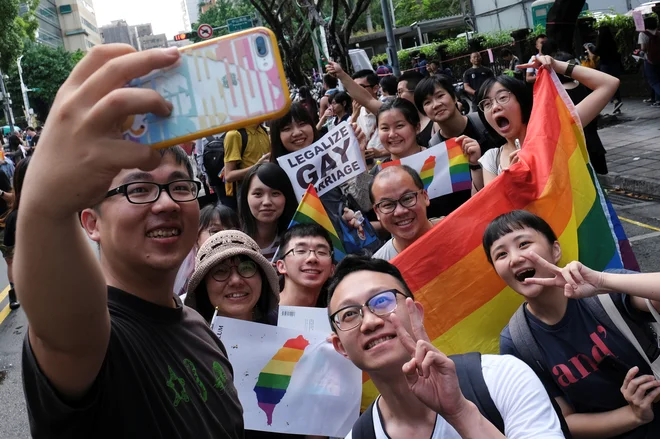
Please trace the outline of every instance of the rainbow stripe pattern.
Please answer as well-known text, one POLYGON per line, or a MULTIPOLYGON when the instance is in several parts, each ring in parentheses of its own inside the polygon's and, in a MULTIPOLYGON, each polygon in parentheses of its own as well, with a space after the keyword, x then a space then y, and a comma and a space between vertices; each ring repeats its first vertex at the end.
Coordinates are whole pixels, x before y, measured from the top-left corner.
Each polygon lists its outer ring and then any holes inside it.
POLYGON ((434 177, 436 163, 435 156, 432 155, 426 159, 419 174, 424 184, 424 189, 427 191, 434 177))
MULTIPOLYGON (((534 90, 534 105, 523 148, 519 154, 520 160, 392 261, 401 271, 416 298, 425 308, 425 328, 434 345, 447 355, 473 351, 497 354, 500 333, 522 301, 522 297, 509 288, 488 263, 482 245, 482 235, 488 224, 498 215, 517 209, 524 209, 545 218, 559 238, 563 255, 560 266, 576 259, 596 270, 623 267, 620 242, 628 243, 621 229, 615 234, 616 214, 611 210, 590 166, 583 133, 572 103, 554 73, 541 68, 534 90)), ((363 390, 363 409, 375 398, 377 392, 372 382, 365 378, 363 390)), ((626 268, 634 268, 626 261, 626 268)))
POLYGON ((471 190, 472 184, 468 158, 463 153, 461 146, 453 138, 445 141, 449 160, 449 169, 453 192, 464 190, 471 190))
POLYGON ((301 334, 298 337, 287 340, 284 344, 260 372, 257 383, 254 389, 257 399, 258 405, 265 413, 267 417, 267 424, 272 426, 272 418, 275 407, 283 398, 289 385, 294 369, 304 352, 309 343, 301 334))
POLYGON ((346 256, 346 251, 332 223, 329 218, 325 209, 313 185, 311 183, 303 196, 289 226, 290 227, 296 224, 317 224, 324 228, 329 234, 333 244, 334 250, 334 259, 337 263, 346 256))

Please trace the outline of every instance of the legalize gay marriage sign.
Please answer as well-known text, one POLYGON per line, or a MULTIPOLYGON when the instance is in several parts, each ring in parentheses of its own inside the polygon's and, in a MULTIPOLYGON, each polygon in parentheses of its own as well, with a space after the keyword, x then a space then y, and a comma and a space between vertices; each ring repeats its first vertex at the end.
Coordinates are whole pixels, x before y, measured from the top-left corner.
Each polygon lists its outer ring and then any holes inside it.
POLYGON ((355 133, 348 121, 345 121, 335 127, 319 140, 311 145, 295 152, 285 155, 277 159, 279 164, 289 176, 298 200, 302 198, 310 183, 314 186, 319 196, 359 175, 366 170, 364 159, 355 133))
MULTIPOLYGON (((423 304, 425 311, 424 326, 434 345, 447 355, 468 352, 497 353, 499 349, 499 335, 523 299, 505 284, 488 262, 482 246, 482 236, 488 224, 499 215, 518 209, 524 209, 538 215, 548 222, 559 238, 562 249, 561 266, 575 259, 596 270, 624 267, 635 270, 636 262, 619 221, 599 185, 588 159, 583 131, 574 107, 554 72, 542 68, 534 89, 534 105, 523 146, 518 156, 520 160, 412 245, 392 260, 402 273, 418 301, 423 304)), ((378 395, 372 382, 364 379, 362 408, 378 395)))
POLYGON ((398 160, 383 163, 382 167, 401 165, 406 165, 417 171, 422 179, 426 191, 431 199, 447 194, 464 190, 470 190, 472 184, 468 160, 463 153, 461 146, 453 138, 411 156, 398 160))

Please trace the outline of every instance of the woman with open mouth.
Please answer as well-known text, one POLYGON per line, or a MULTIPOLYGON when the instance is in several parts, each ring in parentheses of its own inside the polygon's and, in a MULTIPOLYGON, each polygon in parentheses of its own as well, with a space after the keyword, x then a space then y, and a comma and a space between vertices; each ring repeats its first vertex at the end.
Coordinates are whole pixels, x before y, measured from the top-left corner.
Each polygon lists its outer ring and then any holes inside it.
POLYGON ((245 233, 235 230, 225 230, 212 235, 201 247, 196 258, 195 269, 189 281, 185 304, 197 310, 210 324, 215 312, 221 316, 262 323, 276 324, 279 299, 279 283, 276 271, 269 261, 262 255, 259 245, 245 233))
MULTIPOLYGON (((528 124, 532 109, 532 91, 522 82, 507 75, 487 80, 478 91, 478 109, 480 117, 496 132, 506 139, 507 143, 501 147, 487 151, 479 161, 483 169, 484 185, 489 184, 493 179, 519 160, 518 151, 524 144, 528 124)), ((588 125, 606 106, 618 88, 620 80, 600 71, 577 65, 574 60, 567 62, 558 61, 549 56, 537 55, 531 63, 518 65, 517 68, 541 68, 552 69, 558 73, 576 80, 591 90, 591 94, 574 107, 583 127, 588 125)))

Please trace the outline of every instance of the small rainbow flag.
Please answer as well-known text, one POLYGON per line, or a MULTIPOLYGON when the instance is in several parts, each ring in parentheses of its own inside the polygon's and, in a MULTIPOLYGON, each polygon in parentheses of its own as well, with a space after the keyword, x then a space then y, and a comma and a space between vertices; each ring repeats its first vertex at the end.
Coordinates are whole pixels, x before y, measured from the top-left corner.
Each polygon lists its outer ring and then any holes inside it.
POLYGON ((433 180, 435 168, 436 163, 435 156, 432 155, 426 159, 419 174, 424 184, 424 189, 427 190, 433 180))
POLYGON ((453 192, 464 190, 471 190, 472 185, 471 176, 469 168, 469 162, 467 158, 463 153, 461 146, 453 138, 445 141, 446 146, 449 159, 449 169, 453 192))
POLYGON ((297 224, 317 224, 324 228, 329 234, 333 244, 334 250, 334 261, 339 262, 347 255, 341 240, 328 216, 326 211, 313 185, 311 183, 303 196, 289 226, 290 227, 297 224))
POLYGON ((298 337, 287 340, 284 344, 260 372, 257 383, 254 389, 257 398, 258 406, 266 413, 268 426, 272 424, 272 417, 275 407, 282 399, 285 394, 290 382, 294 369, 310 342, 300 335, 298 337))

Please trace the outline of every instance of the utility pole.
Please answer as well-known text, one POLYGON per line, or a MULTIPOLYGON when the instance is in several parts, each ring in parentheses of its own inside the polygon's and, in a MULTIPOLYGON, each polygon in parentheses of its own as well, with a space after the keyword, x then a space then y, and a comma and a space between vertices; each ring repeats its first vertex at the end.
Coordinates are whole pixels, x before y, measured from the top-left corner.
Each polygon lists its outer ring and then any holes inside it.
POLYGON ((32 118, 30 112, 30 108, 28 96, 28 89, 23 81, 22 74, 21 60, 23 57, 23 55, 20 55, 17 61, 17 65, 19 74, 20 83, 24 105, 25 118, 27 126, 32 126, 33 124, 32 118))
POLYGON ((4 75, 0 69, 0 93, 1 91, 3 101, 5 114, 6 116, 7 122, 10 128, 10 135, 14 133, 14 129, 13 114, 11 110, 10 102, 10 98, 6 90, 4 80, 4 75))
POLYGON ((388 0, 381 0, 381 5, 385 30, 387 39, 387 53, 390 65, 391 65, 395 76, 400 76, 401 72, 400 71, 396 47, 396 43, 389 9, 388 0))

